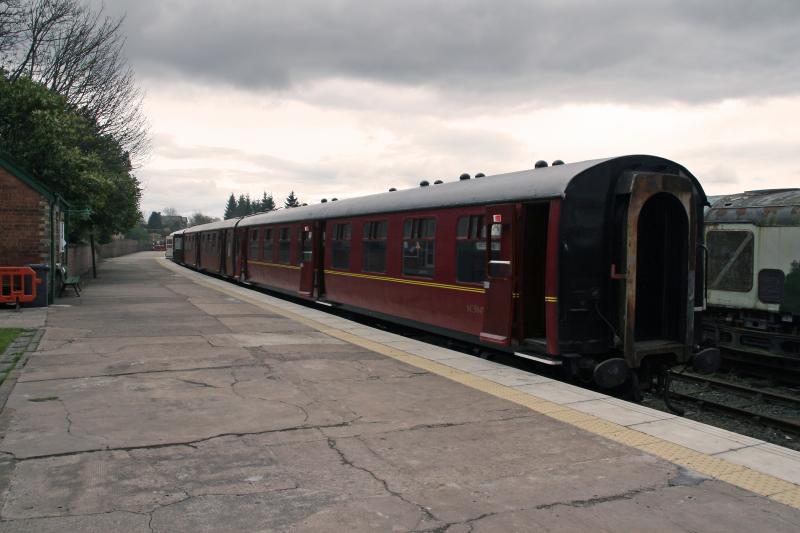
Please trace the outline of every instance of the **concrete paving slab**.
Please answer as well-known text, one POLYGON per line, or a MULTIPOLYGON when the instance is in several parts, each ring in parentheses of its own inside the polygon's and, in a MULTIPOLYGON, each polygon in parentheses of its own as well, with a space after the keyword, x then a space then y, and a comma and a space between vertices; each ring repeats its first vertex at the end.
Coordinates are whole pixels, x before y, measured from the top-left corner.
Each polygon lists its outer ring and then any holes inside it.
POLYGON ((51 328, 48 328, 43 339, 40 343, 37 352, 52 355, 79 354, 87 353, 108 354, 131 347, 154 345, 166 345, 170 346, 185 345, 191 345, 206 346, 210 345, 207 339, 201 335, 183 335, 140 337, 135 336, 125 337, 111 337, 91 338, 77 337, 52 339, 48 337, 51 328))
POLYGON ((4 309, 0 308, 0 328, 12 328, 35 329, 43 327, 47 318, 48 308, 23 308, 19 311, 8 309, 4 309))
POLYGON ((757 445, 720 453, 716 456, 741 465, 753 468, 791 482, 800 485, 800 452, 771 444, 764 443, 757 445))
POLYGON ((762 441, 721 429, 712 427, 679 417, 669 419, 643 423, 630 426, 638 431, 661 438, 667 438, 668 440, 708 454, 716 454, 749 446, 753 446, 764 443, 762 441))
POLYGON ((552 379, 509 367, 502 367, 485 370, 480 370, 475 372, 475 374, 500 384, 511 387, 529 384, 553 382, 552 379))
POLYGON ((204 303, 194 303, 194 305, 209 315, 214 316, 237 315, 267 315, 271 313, 253 305, 245 303, 239 303, 235 304, 229 303, 218 303, 214 304, 204 303))
POLYGON ((507 511, 468 522, 469 530, 478 533, 487 533, 501 531, 547 531, 571 533, 599 532, 604 533, 618 533, 622 531, 683 533, 696 531, 725 533, 733 531, 749 532, 764 531, 788 533, 800 527, 797 517, 787 508, 776 508, 765 500, 753 498, 729 489, 724 483, 698 480, 695 486, 674 485, 658 490, 646 488, 618 494, 608 498, 577 499, 558 503, 507 511), (771 522, 768 527, 764 520, 771 522))
POLYGON ((621 425, 627 426, 660 420, 676 418, 674 415, 660 411, 653 410, 640 405, 612 398, 605 398, 571 403, 570 407, 583 412, 595 415, 605 420, 608 420, 621 425))
POLYGON ((277 317, 273 315, 254 316, 220 317, 219 321, 235 333, 267 333, 288 332, 313 331, 310 327, 292 320, 282 317, 277 317))
POLYGON ((570 404, 576 402, 582 402, 588 400, 605 398, 608 396, 589 390, 569 385, 561 382, 551 381, 547 382, 521 385, 513 387, 517 390, 529 393, 549 401, 560 404, 570 404))
POLYGON ((143 513, 131 513, 122 511, 112 512, 107 514, 90 516, 71 516, 62 512, 58 516, 18 520, 0 520, 0 532, 19 533, 48 533, 81 532, 111 532, 152 533, 153 530, 149 527, 150 517, 143 513))
POLYGON ((321 333, 314 331, 302 331, 291 333, 241 333, 219 334, 207 335, 208 342, 212 345, 220 347, 229 346, 258 347, 260 346, 279 345, 304 344, 342 344, 342 341, 321 333))
MULTIPOLYGON (((121 448, 182 442, 190 443, 219 435, 254 433, 294 428, 308 423, 302 405, 311 401, 302 391, 286 383, 270 379, 268 371, 256 372, 250 369, 240 372, 235 368, 130 375, 55 381, 18 383, 6 407, 19 414, 10 423, 7 435, 0 446, 0 451, 13 454, 18 459, 62 453, 111 448, 121 448), (248 398, 241 395, 239 382, 245 382, 252 388, 269 390, 269 398, 258 395, 248 398)), ((344 423, 345 420, 326 411, 322 417, 326 424, 344 423)))
MULTIPOLYGON (((798 524, 800 512, 735 487, 698 476, 671 463, 418 368, 312 330, 284 331, 289 321, 267 308, 256 316, 210 315, 195 306, 198 323, 213 319, 222 327, 245 331, 183 335, 184 330, 197 330, 183 305, 195 297, 212 312, 228 311, 215 305, 243 305, 224 298, 247 299, 246 289, 214 280, 225 292, 183 281, 151 259, 156 254, 139 254, 103 263, 104 274, 84 292, 85 307, 61 308, 57 328, 30 361, 0 418, 0 506, 0 531, 161 531, 445 531, 449 533, 506 530, 734 530, 738 528, 783 531, 798 524), (181 305, 170 306, 154 295, 148 298, 182 328, 159 337, 121 331, 119 337, 96 337, 97 333, 124 319, 149 325, 147 302, 130 291, 114 291, 115 276, 127 289, 141 283, 171 294, 181 305), (110 303, 108 316, 98 312, 101 299, 110 303), (264 325, 271 331, 251 331, 264 325)), ((474 374, 522 388, 552 384, 525 380, 515 369, 483 368, 474 374)), ((456 358, 462 367, 488 362, 411 340, 409 347, 432 358, 456 358)), ((269 306, 281 301, 257 292, 255 300, 269 306)), ((598 406, 595 398, 584 399, 581 404, 598 406)), ((191 273, 186 280, 210 280, 191 273)))
POLYGON ((164 288, 177 295, 189 298, 190 302, 195 299, 208 299, 211 301, 219 301, 220 296, 220 292, 196 284, 191 282, 187 282, 185 279, 178 277, 181 282, 173 283, 165 283, 164 288))
POLYGON ((270 345, 248 348, 248 351, 265 360, 269 359, 277 361, 295 361, 307 359, 333 359, 339 361, 373 359, 384 359, 381 355, 369 350, 359 348, 345 343, 327 345, 309 344, 270 345))
MULTIPOLYGON (((387 346, 397 348, 403 350, 408 350, 409 352, 414 349, 421 350, 427 349, 430 346, 415 340, 409 339, 403 339, 401 340, 390 340, 381 343, 387 346)), ((356 331, 350 331, 354 334, 360 334, 356 331)), ((451 354, 455 354, 456 352, 447 351, 451 354)), ((427 351, 433 351, 432 349, 427 351)))
POLYGON ((382 343, 388 345, 389 342, 403 342, 409 340, 404 337, 380 330, 369 328, 371 329, 352 329, 348 330, 349 333, 354 334, 366 339, 382 343))
POLYGON ((495 371, 500 368, 500 365, 477 357, 461 353, 462 357, 455 357, 442 360, 442 364, 470 373, 482 371, 495 371))
MULTIPOLYGON (((101 338, 142 337, 164 337, 178 332, 183 335, 197 335, 221 333, 227 333, 231 330, 212 317, 203 317, 195 321, 189 318, 182 320, 159 321, 154 319, 148 319, 136 320, 132 319, 114 320, 104 320, 104 327, 100 329, 94 329, 86 337, 101 338)), ((62 320, 53 321, 53 326, 65 325, 62 320)))
POLYGON ((19 378, 19 382, 74 378, 111 376, 135 373, 147 373, 171 371, 204 369, 254 365, 258 362, 246 349, 239 347, 229 347, 225 348, 213 347, 204 341, 200 343, 192 342, 181 344, 147 344, 125 347, 110 353, 82 352, 55 356, 51 353, 40 352, 32 355, 19 378))
POLYGON ((463 353, 415 341, 408 341, 408 343, 401 341, 397 343, 388 342, 387 345, 397 348, 433 361, 442 361, 457 358, 461 358, 465 356, 463 353))

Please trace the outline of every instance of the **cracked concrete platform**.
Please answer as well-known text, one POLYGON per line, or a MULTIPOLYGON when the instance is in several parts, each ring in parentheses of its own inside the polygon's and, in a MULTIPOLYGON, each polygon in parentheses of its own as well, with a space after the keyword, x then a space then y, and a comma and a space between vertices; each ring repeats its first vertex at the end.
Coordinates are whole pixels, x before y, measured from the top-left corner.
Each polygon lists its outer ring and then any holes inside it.
POLYGON ((66 298, 49 310, 44 339, 25 367, 0 419, 3 439, 0 445, 0 531, 449 531, 798 531, 800 512, 516 405, 324 334, 166 270, 145 253, 108 261, 80 299, 66 298))

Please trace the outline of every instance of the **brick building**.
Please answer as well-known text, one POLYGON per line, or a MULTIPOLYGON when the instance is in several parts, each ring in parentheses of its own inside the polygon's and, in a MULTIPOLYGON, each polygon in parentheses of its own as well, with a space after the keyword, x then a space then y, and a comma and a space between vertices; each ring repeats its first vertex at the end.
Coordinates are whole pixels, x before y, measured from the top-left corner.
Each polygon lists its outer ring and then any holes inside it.
POLYGON ((0 157, 0 266, 26 266, 30 264, 47 264, 51 267, 49 283, 51 298, 55 289, 56 265, 64 262, 65 238, 65 229, 64 224, 67 205, 64 201, 31 176, 14 165, 6 159, 0 157))

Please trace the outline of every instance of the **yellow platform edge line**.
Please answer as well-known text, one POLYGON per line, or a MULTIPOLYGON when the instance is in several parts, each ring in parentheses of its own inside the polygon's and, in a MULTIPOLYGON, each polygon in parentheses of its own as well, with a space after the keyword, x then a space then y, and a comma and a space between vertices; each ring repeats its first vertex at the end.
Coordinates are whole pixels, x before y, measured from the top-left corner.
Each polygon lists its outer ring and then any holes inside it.
POLYGON ((261 308, 301 323, 330 336, 400 361, 496 397, 512 402, 569 425, 606 438, 743 489, 796 509, 800 509, 800 486, 768 474, 649 435, 577 410, 495 382, 490 380, 356 335, 316 321, 279 307, 268 304, 248 295, 230 291, 207 280, 204 275, 180 266, 164 258, 157 258, 158 262, 170 270, 184 274, 196 274, 198 278, 192 280, 201 285, 233 296, 261 308))

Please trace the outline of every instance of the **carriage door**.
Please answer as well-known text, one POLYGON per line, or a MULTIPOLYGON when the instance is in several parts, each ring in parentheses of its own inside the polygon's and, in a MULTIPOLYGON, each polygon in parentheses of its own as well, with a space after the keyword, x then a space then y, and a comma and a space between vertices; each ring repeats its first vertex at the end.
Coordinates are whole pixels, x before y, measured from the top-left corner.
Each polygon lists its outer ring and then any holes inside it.
POLYGON ((692 203, 694 187, 688 178, 676 175, 640 172, 633 172, 617 185, 618 193, 625 193, 629 196, 623 239, 621 263, 625 266, 612 273, 612 279, 619 280, 620 286, 619 312, 624 354, 629 366, 638 367, 642 359, 650 353, 674 353, 680 357, 694 339, 695 239, 692 203))
POLYGON ((514 314, 514 280, 513 249, 515 226, 515 205, 507 205, 491 206, 486 209, 486 218, 487 228, 486 237, 487 279, 484 283, 485 292, 483 316, 484 320, 480 341, 505 346, 510 344, 514 314))
POLYGON ((234 230, 230 229, 224 232, 224 248, 223 273, 229 276, 233 274, 234 269, 233 246, 233 240, 234 230))
POLYGON ((299 249, 300 275, 300 280, 299 293, 306 296, 312 296, 314 288, 315 258, 313 253, 314 249, 314 240, 316 237, 313 223, 308 222, 303 224, 300 230, 299 249))

